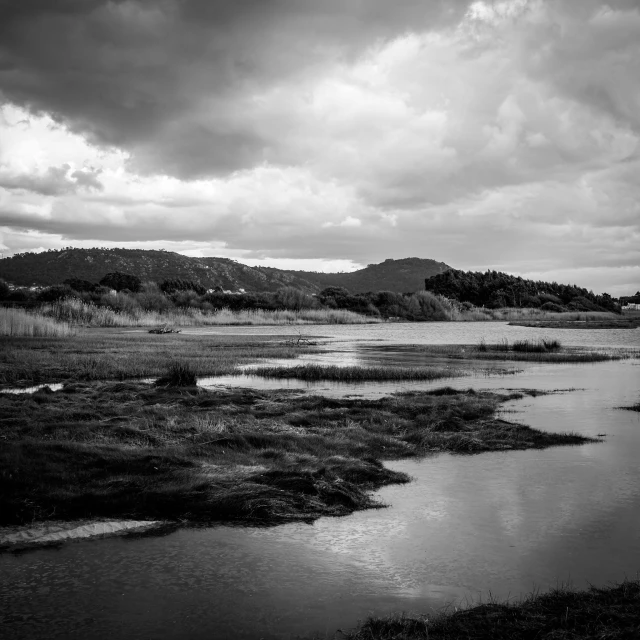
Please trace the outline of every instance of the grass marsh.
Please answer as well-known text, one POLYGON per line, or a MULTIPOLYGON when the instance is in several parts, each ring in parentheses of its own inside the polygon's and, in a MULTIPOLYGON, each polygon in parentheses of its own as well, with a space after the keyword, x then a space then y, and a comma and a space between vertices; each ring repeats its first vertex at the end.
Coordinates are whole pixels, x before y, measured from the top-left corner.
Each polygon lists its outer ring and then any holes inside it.
POLYGON ((342 382, 390 381, 432 380, 455 377, 465 375, 462 370, 428 367, 341 366, 312 364, 302 364, 285 367, 257 367, 250 370, 252 375, 268 378, 285 379, 299 379, 309 381, 317 381, 324 380, 342 382))
POLYGON ((198 335, 176 334, 156 335, 143 332, 124 332, 120 330, 94 329, 80 332, 73 340, 62 338, 0 338, 0 385, 29 385, 77 380, 119 380, 162 376, 175 360, 187 361, 197 376, 227 375, 234 372, 237 366, 268 358, 293 359, 312 348, 306 345, 294 345, 286 342, 287 335, 276 339, 266 336, 198 335))
POLYGON ((543 594, 535 594, 521 601, 509 603, 491 602, 452 612, 446 611, 431 617, 423 615, 396 615, 383 618, 370 618, 357 629, 343 634, 347 640, 453 640, 461 639, 486 640, 575 640, 580 639, 599 640, 630 639, 640 637, 640 580, 626 580, 618 585, 605 588, 592 587, 583 591, 566 588, 559 588, 543 594))
POLYGON ((68 323, 92 327, 154 327, 166 324, 178 326, 210 326, 231 325, 240 326, 263 325, 346 324, 379 323, 381 319, 362 315, 343 309, 302 309, 298 311, 290 310, 245 310, 233 311, 229 309, 206 311, 196 308, 181 307, 164 311, 146 311, 140 308, 118 310, 108 307, 85 302, 77 298, 66 298, 56 302, 44 305, 39 313, 45 316, 68 323))
POLYGON ((6 525, 53 519, 116 518, 151 519, 208 523, 218 521, 263 524, 313 519, 323 515, 342 515, 378 505, 369 492, 385 484, 409 481, 405 475, 385 469, 380 460, 422 456, 430 452, 479 453, 485 451, 534 448, 587 442, 586 438, 573 434, 545 433, 495 417, 500 402, 518 396, 450 390, 400 394, 375 400, 310 397, 283 391, 222 390, 206 391, 194 388, 159 387, 138 382, 102 383, 77 381, 56 392, 43 389, 31 395, 0 395, 3 443, 0 453, 0 523, 6 525))
POLYGON ((68 337, 76 334, 76 329, 68 323, 56 320, 38 313, 30 313, 20 309, 0 307, 0 336, 23 337, 68 337))

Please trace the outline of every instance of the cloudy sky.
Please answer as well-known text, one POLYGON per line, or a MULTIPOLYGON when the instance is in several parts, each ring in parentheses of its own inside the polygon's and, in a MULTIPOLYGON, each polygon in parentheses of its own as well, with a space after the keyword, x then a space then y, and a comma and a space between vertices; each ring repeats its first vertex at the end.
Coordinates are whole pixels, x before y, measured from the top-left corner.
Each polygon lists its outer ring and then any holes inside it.
POLYGON ((496 2, 443 0, 0 0, 0 249, 4 254, 53 248, 107 246, 163 248, 187 254, 231 257, 245 263, 314 270, 350 270, 389 258, 431 257, 462 269, 497 269, 524 276, 570 282, 615 295, 633 294, 640 286, 640 0, 507 0, 496 2))

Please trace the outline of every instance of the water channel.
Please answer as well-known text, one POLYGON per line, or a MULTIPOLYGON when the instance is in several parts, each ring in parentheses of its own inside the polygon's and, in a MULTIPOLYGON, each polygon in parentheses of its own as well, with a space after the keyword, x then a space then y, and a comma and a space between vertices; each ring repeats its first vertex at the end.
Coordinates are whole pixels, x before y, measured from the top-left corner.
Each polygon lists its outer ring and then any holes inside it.
MULTIPOLYGON (((216 638, 290 638, 317 633, 323 638, 368 616, 404 610, 427 612, 449 605, 471 604, 490 597, 513 598, 570 581, 579 588, 637 576, 640 569, 640 414, 616 408, 637 402, 640 395, 640 359, 584 365, 520 365, 521 373, 504 376, 482 374, 444 381, 447 385, 481 388, 530 388, 567 391, 507 403, 504 416, 540 429, 605 435, 602 442, 573 447, 557 447, 540 451, 500 452, 469 456, 437 455, 422 460, 389 463, 414 477, 412 484, 387 487, 376 494, 389 508, 365 511, 348 517, 262 529, 222 527, 178 531, 167 535, 137 539, 119 538, 79 542, 19 555, 0 555, 0 636, 10 638, 216 638)), ((608 347, 640 347, 640 330, 532 330, 491 323, 450 324, 440 330, 434 325, 314 328, 304 334, 326 336, 342 355, 319 354, 320 359, 343 357, 350 362, 415 364, 421 357, 401 347, 409 343, 477 343, 539 336, 559 338, 563 344, 608 347)), ((341 386, 323 384, 322 393, 380 394, 399 389, 398 385, 341 386)), ((255 328, 248 332, 286 334, 281 328, 255 328)), ((401 388, 427 388, 444 382, 405 384, 401 388)), ((241 333, 237 327, 224 332, 241 333)))

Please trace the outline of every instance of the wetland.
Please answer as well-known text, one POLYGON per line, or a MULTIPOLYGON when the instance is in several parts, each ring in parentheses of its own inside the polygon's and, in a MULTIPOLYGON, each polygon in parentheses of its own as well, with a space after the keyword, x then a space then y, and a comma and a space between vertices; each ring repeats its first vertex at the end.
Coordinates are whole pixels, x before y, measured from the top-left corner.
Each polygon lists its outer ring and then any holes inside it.
POLYGON ((555 339, 554 331, 485 323, 431 323, 427 324, 318 327, 308 332, 318 346, 294 345, 285 327, 202 330, 191 328, 178 335, 156 336, 134 331, 90 331, 70 339, 12 340, 4 351, 1 374, 5 386, 64 383, 60 390, 2 395, 3 442, 2 524, 16 526, 45 521, 106 519, 161 520, 175 525, 155 533, 86 541, 0 556, 5 583, 1 593, 12 614, 3 619, 16 637, 34 637, 53 625, 62 637, 152 637, 287 638, 352 628, 370 615, 383 616, 401 611, 431 612, 453 603, 473 604, 490 593, 501 600, 572 580, 579 587, 634 577, 639 565, 637 456, 640 449, 638 412, 617 409, 638 403, 639 367, 633 351, 640 346, 636 331, 563 332, 553 355, 600 354, 603 358, 546 360, 511 348, 482 351, 478 346, 555 339), (176 362, 190 365, 198 376, 198 386, 154 384, 176 362), (255 367, 312 367, 313 375, 281 379, 256 375, 255 367), (391 372, 357 378, 334 371, 347 367, 391 372), (102 603, 98 612, 88 604, 89 593, 102 603), (117 593, 128 592, 125 611, 117 593), (477 352, 499 356, 482 360, 477 352))

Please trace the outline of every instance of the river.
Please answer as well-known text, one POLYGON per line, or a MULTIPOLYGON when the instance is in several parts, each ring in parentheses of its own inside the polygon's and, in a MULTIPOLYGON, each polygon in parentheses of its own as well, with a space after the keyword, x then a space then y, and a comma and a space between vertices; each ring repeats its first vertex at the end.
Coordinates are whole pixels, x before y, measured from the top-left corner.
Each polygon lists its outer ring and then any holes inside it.
MULTIPOLYGON (((14 638, 216 638, 287 638, 314 633, 330 638, 336 629, 352 627, 362 618, 402 610, 428 612, 449 605, 465 605, 492 597, 513 598, 570 581, 577 587, 636 577, 640 566, 640 414, 616 408, 637 402, 640 388, 640 359, 584 365, 518 365, 522 372, 504 377, 479 373, 471 377, 445 381, 454 386, 485 388, 531 388, 568 391, 506 403, 504 416, 541 429, 606 435, 601 443, 528 451, 487 453, 473 456, 435 455, 420 461, 399 461, 388 465, 413 475, 413 483, 383 488, 377 495, 389 508, 360 512, 348 517, 262 529, 221 527, 179 531, 159 537, 107 539, 72 543, 62 547, 0 557, 0 636, 14 638)), ((415 355, 400 346, 409 343, 477 343, 483 336, 488 343, 530 337, 559 338, 563 344, 611 347, 640 347, 640 330, 533 330, 493 323, 436 323, 428 325, 395 325, 305 328, 305 335, 326 336, 351 362, 415 363, 415 355)), ((323 393, 381 394, 396 387, 324 385, 323 393)), ((245 332, 285 334, 282 328, 251 327, 245 332)), ((405 388, 443 386, 441 382, 401 385, 405 388)), ((244 329, 230 328, 223 332, 244 333, 244 329)))

